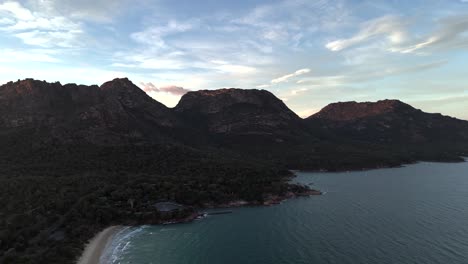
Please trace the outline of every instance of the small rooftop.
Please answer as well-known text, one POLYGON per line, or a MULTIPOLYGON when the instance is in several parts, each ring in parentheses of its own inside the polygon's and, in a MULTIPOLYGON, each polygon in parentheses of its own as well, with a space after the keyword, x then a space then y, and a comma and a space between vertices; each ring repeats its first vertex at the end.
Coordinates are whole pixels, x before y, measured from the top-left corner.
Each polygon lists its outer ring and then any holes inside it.
POLYGON ((159 202, 155 204, 154 205, 154 206, 158 211, 163 212, 169 212, 179 210, 181 210, 185 208, 183 205, 171 202, 159 202))

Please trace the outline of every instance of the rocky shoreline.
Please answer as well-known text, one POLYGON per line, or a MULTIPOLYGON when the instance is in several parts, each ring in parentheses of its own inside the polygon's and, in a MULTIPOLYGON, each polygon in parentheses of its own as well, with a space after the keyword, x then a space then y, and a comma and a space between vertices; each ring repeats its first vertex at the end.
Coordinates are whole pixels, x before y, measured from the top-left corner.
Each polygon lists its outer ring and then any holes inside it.
POLYGON ((201 218, 206 214, 203 210, 206 209, 220 209, 233 208, 253 206, 270 206, 277 205, 286 200, 301 197, 307 197, 324 194, 321 191, 312 189, 306 186, 297 185, 301 187, 301 191, 295 191, 297 192, 290 191, 283 195, 271 195, 263 201, 250 201, 240 200, 232 201, 228 203, 214 204, 206 204, 202 207, 194 208, 195 212, 191 214, 187 217, 180 219, 173 219, 159 223, 165 225, 169 224, 173 224, 188 223, 201 218))
MULTIPOLYGON (((232 208, 252 206, 270 206, 277 205, 286 200, 301 197, 308 197, 323 194, 319 190, 310 189, 308 186, 294 185, 298 189, 294 191, 289 191, 282 195, 270 195, 263 201, 252 201, 238 200, 220 204, 206 204, 202 207, 196 208, 191 208, 195 211, 185 217, 172 219, 164 221, 160 221, 140 223, 136 223, 129 226, 136 226, 145 224, 158 225, 167 225, 189 223, 199 219, 201 219, 208 214, 202 210, 207 209, 215 209, 232 208)), ((113 230, 115 231, 117 226, 112 226, 105 229, 94 236, 84 250, 78 261, 78 264, 94 264, 99 263, 100 258, 104 251, 104 246, 108 243, 108 239, 111 239, 113 233, 109 230, 113 230)), ((230 212, 222 212, 224 213, 231 213, 230 212)))

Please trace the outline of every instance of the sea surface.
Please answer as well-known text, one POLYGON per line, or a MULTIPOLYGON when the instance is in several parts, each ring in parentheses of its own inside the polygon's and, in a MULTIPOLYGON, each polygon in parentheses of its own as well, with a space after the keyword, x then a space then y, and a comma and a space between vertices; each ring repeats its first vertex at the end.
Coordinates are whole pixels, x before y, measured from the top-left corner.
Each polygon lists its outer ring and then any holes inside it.
POLYGON ((125 229, 118 234, 105 255, 106 263, 137 264, 155 263, 166 264, 246 264, 313 263, 320 264, 331 263, 344 264, 348 263, 397 264, 468 263, 468 163, 420 163, 399 168, 339 173, 314 173, 298 172, 295 180, 326 192, 325 195, 287 200, 278 206, 237 208, 230 214, 214 215, 192 223, 161 226, 146 226, 125 229))

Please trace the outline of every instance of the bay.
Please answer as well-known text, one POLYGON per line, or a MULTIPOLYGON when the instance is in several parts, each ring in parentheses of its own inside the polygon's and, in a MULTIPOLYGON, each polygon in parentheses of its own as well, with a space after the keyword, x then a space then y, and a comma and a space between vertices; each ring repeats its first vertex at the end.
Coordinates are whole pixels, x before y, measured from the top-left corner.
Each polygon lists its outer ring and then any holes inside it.
POLYGON ((425 162, 398 168, 336 173, 318 173, 298 172, 295 181, 307 184, 324 192, 322 196, 292 199, 272 207, 249 207, 232 209, 232 214, 214 215, 193 223, 161 226, 148 226, 128 228, 119 233, 108 253, 107 263, 144 264, 148 263, 175 264, 197 263, 204 264, 228 264, 251 263, 260 264, 315 263, 319 264, 332 263, 342 264, 351 263, 426 263, 468 263, 468 163, 429 163, 425 162))

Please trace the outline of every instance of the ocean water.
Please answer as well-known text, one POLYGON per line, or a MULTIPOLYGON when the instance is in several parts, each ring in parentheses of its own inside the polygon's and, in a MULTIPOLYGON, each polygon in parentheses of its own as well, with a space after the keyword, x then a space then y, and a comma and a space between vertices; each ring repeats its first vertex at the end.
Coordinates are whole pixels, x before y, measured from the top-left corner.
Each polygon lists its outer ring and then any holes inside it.
POLYGON ((106 255, 106 263, 137 264, 155 263, 164 264, 243 264, 315 263, 319 264, 374 263, 388 264, 417 263, 429 264, 436 263, 468 263, 468 162, 448 164, 442 163, 419 163, 401 168, 339 173, 314 173, 298 172, 296 181, 309 184, 325 192, 325 195, 288 200, 277 206, 240 208, 234 209, 232 214, 214 215, 193 223, 161 226, 147 226, 125 229, 117 235, 106 255))

